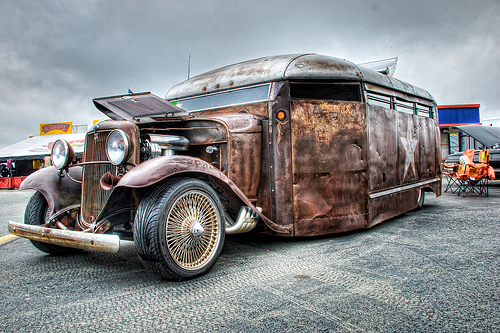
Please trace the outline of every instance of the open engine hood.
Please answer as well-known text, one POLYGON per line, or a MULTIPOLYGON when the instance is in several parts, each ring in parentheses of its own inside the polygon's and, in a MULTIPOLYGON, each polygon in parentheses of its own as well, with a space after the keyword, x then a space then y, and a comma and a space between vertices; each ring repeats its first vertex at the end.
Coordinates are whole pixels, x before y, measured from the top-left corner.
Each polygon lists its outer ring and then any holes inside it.
POLYGON ((116 96, 97 98, 93 99, 93 102, 97 109, 98 109, 113 120, 127 120, 136 122, 141 121, 148 121, 167 118, 173 118, 187 116, 189 113, 164 99, 149 92, 143 93, 129 94, 116 96))

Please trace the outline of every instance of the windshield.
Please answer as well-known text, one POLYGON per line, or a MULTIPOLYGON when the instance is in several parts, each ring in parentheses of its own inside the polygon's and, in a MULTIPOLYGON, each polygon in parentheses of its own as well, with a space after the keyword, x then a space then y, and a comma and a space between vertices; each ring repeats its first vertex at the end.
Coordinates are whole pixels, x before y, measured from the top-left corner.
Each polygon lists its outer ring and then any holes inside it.
POLYGON ((174 101, 172 103, 184 110, 189 111, 196 111, 215 108, 238 105, 246 104, 264 101, 268 101, 269 90, 270 84, 257 86, 213 94, 174 101))

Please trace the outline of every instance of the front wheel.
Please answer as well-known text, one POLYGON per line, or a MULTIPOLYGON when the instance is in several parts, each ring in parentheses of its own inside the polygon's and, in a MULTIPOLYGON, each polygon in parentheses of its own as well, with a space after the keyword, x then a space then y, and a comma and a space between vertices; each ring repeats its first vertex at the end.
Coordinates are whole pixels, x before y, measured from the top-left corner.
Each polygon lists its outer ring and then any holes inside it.
MULTIPOLYGON (((31 225, 42 225, 48 222, 48 218, 49 214, 48 209, 48 204, 45 198, 41 193, 37 191, 30 199, 25 210, 24 223, 31 225)), ((69 248, 57 245, 45 243, 40 241, 30 240, 34 246, 43 252, 55 255, 60 255, 75 254, 83 251, 79 249, 69 248)))
POLYGON ((188 178, 170 180, 153 190, 144 197, 139 205, 134 223, 134 244, 141 261, 150 271, 166 279, 184 280, 204 274, 214 265, 222 249, 225 237, 224 220, 224 213, 220 199, 213 189, 206 183, 197 179, 188 178))

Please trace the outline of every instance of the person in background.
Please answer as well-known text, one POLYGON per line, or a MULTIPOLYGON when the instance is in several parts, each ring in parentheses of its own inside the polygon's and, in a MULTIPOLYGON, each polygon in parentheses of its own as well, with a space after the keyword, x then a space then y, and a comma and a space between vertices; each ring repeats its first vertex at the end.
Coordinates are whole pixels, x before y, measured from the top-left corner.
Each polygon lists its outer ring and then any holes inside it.
POLYGON ((7 159, 7 168, 9 172, 9 176, 12 176, 14 171, 15 166, 14 161, 13 159, 7 159))

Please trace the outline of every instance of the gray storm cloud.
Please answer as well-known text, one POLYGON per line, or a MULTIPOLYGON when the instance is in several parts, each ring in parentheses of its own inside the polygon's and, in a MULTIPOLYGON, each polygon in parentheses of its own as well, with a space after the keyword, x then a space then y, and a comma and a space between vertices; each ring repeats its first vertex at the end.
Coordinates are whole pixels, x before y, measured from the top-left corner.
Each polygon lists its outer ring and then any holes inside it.
POLYGON ((86 124, 103 117, 93 106, 91 98, 126 93, 128 88, 135 92, 150 91, 163 97, 168 89, 187 77, 188 56, 191 52, 191 74, 195 75, 221 66, 262 56, 291 53, 310 52, 335 56, 358 62, 400 56, 396 77, 427 89, 440 104, 480 103, 483 117, 500 116, 499 59, 500 49, 500 3, 496 0, 476 2, 459 0, 429 1, 390 0, 386 1, 226 1, 87 1, 83 2, 6 0, 0 12, 0 148, 39 133, 39 124, 71 120, 74 125, 86 124))

